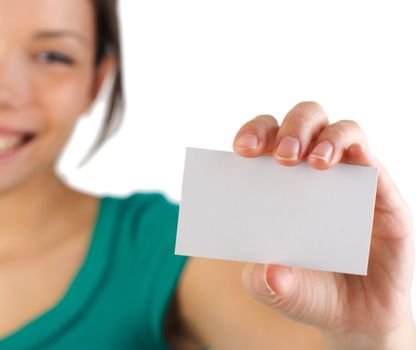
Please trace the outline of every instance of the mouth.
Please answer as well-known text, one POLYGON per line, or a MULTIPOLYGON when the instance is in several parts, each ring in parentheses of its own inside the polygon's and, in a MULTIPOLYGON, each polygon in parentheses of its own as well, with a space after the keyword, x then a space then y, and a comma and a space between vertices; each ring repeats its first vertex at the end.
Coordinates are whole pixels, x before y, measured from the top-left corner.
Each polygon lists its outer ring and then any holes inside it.
POLYGON ((11 134, 0 134, 0 156, 5 156, 10 155, 14 153, 32 141, 35 137, 35 133, 11 134))

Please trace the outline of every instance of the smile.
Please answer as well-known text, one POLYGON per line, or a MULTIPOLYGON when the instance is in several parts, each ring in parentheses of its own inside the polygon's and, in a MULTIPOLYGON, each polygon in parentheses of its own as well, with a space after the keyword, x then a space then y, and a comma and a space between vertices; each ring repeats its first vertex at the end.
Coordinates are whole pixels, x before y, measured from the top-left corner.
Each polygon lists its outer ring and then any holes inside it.
POLYGON ((10 155, 18 150, 28 143, 33 139, 35 135, 34 134, 8 135, 0 134, 0 156, 5 156, 10 155))

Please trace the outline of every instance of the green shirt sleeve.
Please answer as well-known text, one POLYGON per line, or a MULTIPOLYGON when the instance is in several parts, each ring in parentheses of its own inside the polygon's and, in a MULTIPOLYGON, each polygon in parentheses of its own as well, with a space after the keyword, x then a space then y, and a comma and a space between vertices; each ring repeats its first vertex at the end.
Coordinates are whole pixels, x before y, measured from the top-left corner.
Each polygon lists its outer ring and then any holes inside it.
POLYGON ((140 342, 143 349, 169 349, 164 334, 164 323, 167 312, 174 295, 178 280, 186 261, 186 257, 174 255, 179 206, 173 203, 160 193, 142 194, 136 194, 130 197, 128 206, 134 209, 131 235, 129 245, 131 260, 131 275, 132 280, 131 287, 132 309, 134 313, 133 317, 137 319, 140 342))
POLYGON ((179 206, 159 193, 135 193, 125 197, 104 196, 101 200, 96 223, 86 257, 79 270, 63 296, 57 303, 14 332, 0 339, 0 350, 60 350, 89 349, 112 350, 116 349, 131 350, 139 349, 148 350, 164 350, 169 349, 164 336, 163 327, 167 311, 175 292, 179 277, 186 262, 186 257, 174 255, 179 206))

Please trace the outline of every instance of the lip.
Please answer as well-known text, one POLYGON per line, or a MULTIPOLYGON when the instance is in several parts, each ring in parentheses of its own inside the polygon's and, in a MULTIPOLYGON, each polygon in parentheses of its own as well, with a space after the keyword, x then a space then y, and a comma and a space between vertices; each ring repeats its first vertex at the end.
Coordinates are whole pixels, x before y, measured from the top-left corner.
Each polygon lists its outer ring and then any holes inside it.
POLYGON ((0 135, 20 135, 18 136, 30 134, 35 134, 35 132, 33 131, 28 130, 24 130, 16 128, 5 127, 0 125, 0 135))
MULTIPOLYGON (((5 152, 0 152, 0 162, 11 160, 28 149, 29 149, 33 142, 36 137, 33 133, 29 133, 30 135, 34 135, 30 137, 29 137, 22 143, 18 146, 17 147, 5 152)), ((12 134, 9 131, 8 135, 12 134)), ((0 134, 5 134, 1 132, 0 130, 0 134)), ((18 135, 22 134, 20 131, 18 135)), ((12 133, 16 135, 16 132, 12 133)), ((24 134, 29 134, 28 133, 23 133, 24 134)))

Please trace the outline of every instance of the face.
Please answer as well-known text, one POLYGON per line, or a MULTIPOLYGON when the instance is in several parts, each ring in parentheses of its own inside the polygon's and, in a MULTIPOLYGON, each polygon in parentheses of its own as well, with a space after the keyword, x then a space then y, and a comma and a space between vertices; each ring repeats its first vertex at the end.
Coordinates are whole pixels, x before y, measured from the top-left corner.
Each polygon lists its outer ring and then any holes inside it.
POLYGON ((25 182, 34 176, 52 169, 70 136, 78 118, 87 110, 95 97, 102 81, 102 72, 94 67, 95 45, 94 2, 87 0, 0 0, 0 194, 25 182))

